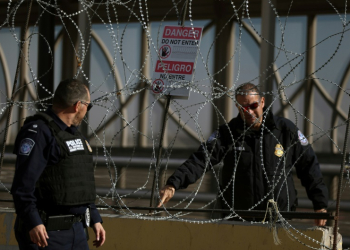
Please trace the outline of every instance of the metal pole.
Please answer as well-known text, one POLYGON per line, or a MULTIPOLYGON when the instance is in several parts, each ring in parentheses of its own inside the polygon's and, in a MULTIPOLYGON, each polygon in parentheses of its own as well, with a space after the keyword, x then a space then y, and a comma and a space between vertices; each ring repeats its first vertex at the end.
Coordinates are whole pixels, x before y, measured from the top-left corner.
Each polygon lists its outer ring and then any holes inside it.
MULTIPOLYGON (((317 28, 317 19, 315 15, 309 15, 307 18, 307 46, 308 50, 306 56, 306 70, 305 77, 308 79, 304 82, 305 88, 305 93, 304 100, 309 104, 304 106, 304 113, 307 118, 314 121, 314 111, 313 113, 315 102, 315 97, 313 85, 314 85, 314 80, 312 79, 316 76, 313 73, 315 72, 316 58, 316 47, 314 47, 316 43, 317 32, 316 34, 317 28)), ((304 134, 307 135, 312 135, 313 130, 313 126, 310 122, 305 119, 304 122, 304 134)), ((307 138, 311 145, 313 142, 313 137, 311 136, 307 138)))
MULTIPOLYGON (((260 88, 261 92, 269 92, 273 91, 273 83, 274 77, 273 73, 274 51, 274 47, 270 44, 274 44, 275 40, 275 18, 276 20, 275 14, 271 6, 272 3, 275 7, 277 4, 277 0, 273 0, 269 1, 261 1, 261 35, 269 42, 265 42, 262 38, 260 46, 260 82, 259 80, 260 88)), ((265 102, 267 106, 270 105, 273 99, 271 93, 265 95, 265 102)))
POLYGON ((184 5, 184 10, 182 14, 181 25, 183 28, 185 24, 186 13, 187 11, 188 0, 186 0, 185 4, 184 5))
MULTIPOLYGON (((160 159, 162 151, 163 142, 165 127, 166 129, 167 116, 170 104, 171 99, 171 95, 166 95, 167 98, 165 110, 163 118, 163 124, 161 132, 160 140, 159 144, 159 148, 157 156, 156 165, 155 169, 154 174, 152 189, 151 196, 150 207, 154 207, 155 205, 155 189, 157 178, 157 171, 159 171, 160 161, 160 159)), ((181 23, 178 24, 183 27, 184 27, 185 17, 187 9, 188 0, 186 0, 184 7, 183 6, 184 10, 182 14, 181 23)), ((150 209, 150 213, 152 212, 150 209)))
POLYGON ((348 118, 347 123, 345 137, 343 149, 343 159, 341 165, 340 173, 340 177, 338 182, 338 186, 337 197, 335 214, 334 219, 333 238, 333 250, 336 250, 337 248, 337 244, 338 224, 339 216, 340 200, 341 190, 343 178, 345 162, 346 158, 347 142, 349 134, 349 129, 350 109, 350 105, 349 107, 348 118))
MULTIPOLYGON (((147 137, 146 137, 141 134, 147 134, 148 125, 148 114, 145 112, 141 112, 147 107, 149 100, 149 95, 148 91, 142 91, 140 94, 139 113, 141 113, 139 116, 139 120, 138 124, 140 133, 139 132, 138 139, 138 145, 143 148, 147 146, 147 137)), ((141 33, 142 38, 141 53, 141 61, 140 68, 142 68, 142 74, 145 78, 149 79, 150 77, 149 73, 150 63, 150 58, 146 57, 149 55, 149 43, 146 30, 142 28, 142 35, 141 33)), ((147 85, 146 81, 142 79, 140 83, 140 88, 145 88, 147 85)), ((147 29, 150 29, 150 26, 148 26, 147 29)))
POLYGON ((45 8, 40 8, 40 11, 43 12, 39 25, 39 33, 46 39, 44 40, 41 36, 38 40, 38 74, 40 77, 40 82, 46 87, 44 88, 38 84, 37 89, 39 103, 37 105, 38 109, 47 108, 47 100, 44 104, 41 100, 52 96, 48 93, 54 93, 54 55, 55 33, 55 17, 49 11, 54 9, 46 6, 45 6, 45 8), (51 49, 51 53, 46 52, 51 49))
POLYGON ((171 96, 169 95, 165 96, 167 97, 166 105, 163 118, 163 124, 160 137, 158 153, 157 156, 155 169, 154 173, 152 189, 151 196, 150 207, 154 207, 155 203, 155 189, 157 178, 157 171, 159 171, 160 161, 161 154, 162 152, 164 133, 166 125, 167 120, 167 116, 170 104, 171 98, 171 96))
POLYGON ((5 152, 8 130, 10 122, 14 99, 15 99, 17 83, 19 73, 21 64, 22 57, 23 53, 22 52, 25 45, 26 34, 28 29, 29 21, 32 5, 33 0, 31 0, 28 9, 28 13, 26 22, 25 26, 25 30, 22 34, 22 41, 21 39, 22 44, 21 44, 19 56, 15 74, 14 82, 10 102, 10 106, 8 110, 7 117, 6 125, 4 135, 3 145, 1 154, 0 159, 0 172, 1 174, 1 169, 3 162, 5 152))
MULTIPOLYGON (((215 53, 214 72, 219 72, 221 73, 215 75, 215 79, 220 85, 226 87, 228 90, 233 85, 234 75, 234 61, 232 57, 234 52, 234 34, 235 24, 233 20, 228 23, 224 31, 222 29, 226 23, 225 12, 225 4, 219 4, 224 2, 217 2, 218 8, 217 18, 216 23, 216 30, 215 32, 218 37, 215 44, 215 53), (230 59, 232 61, 227 65, 226 69, 220 72, 230 59)), ((212 101, 221 114, 218 119, 212 119, 211 126, 212 126, 211 131, 217 130, 219 124, 223 124, 231 119, 234 113, 233 114, 234 103, 232 99, 226 95, 224 95, 219 98, 212 101)), ((215 82, 212 87, 217 87, 215 82)), ((213 107, 213 113, 217 112, 213 107)), ((222 89, 221 91, 216 93, 221 93, 222 89)))

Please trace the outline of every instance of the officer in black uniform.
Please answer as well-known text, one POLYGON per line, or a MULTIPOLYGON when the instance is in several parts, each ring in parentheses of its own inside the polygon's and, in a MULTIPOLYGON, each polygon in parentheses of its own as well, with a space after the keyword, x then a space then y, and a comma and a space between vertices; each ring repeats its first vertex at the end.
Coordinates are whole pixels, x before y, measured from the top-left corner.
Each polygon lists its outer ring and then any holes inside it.
MULTIPOLYGON (((236 105, 239 110, 239 115, 227 124, 222 125, 210 137, 207 142, 202 144, 197 152, 193 153, 187 161, 181 165, 167 181, 167 185, 160 190, 160 196, 161 200, 158 206, 166 203, 173 197, 175 190, 182 189, 195 182, 207 171, 222 161, 223 165, 222 172, 222 185, 219 192, 219 196, 223 209, 244 210, 266 210, 269 201, 276 202, 280 211, 295 211, 297 204, 297 198, 292 175, 292 167, 296 168, 297 175, 305 189, 309 198, 312 202, 315 212, 325 212, 328 204, 328 190, 324 183, 317 158, 311 146, 306 138, 290 120, 275 116, 264 108, 265 102, 264 97, 260 96, 258 88, 254 84, 246 83, 238 87, 236 91, 236 105)), ((326 220, 315 220, 316 225, 325 226, 326 220)))
POLYGON ((61 250, 65 249, 84 250, 89 249, 87 244, 88 236, 86 227, 91 226, 96 234, 96 239, 93 244, 97 247, 102 246, 105 240, 105 231, 102 225, 102 220, 94 204, 96 199, 92 150, 88 142, 77 129, 86 113, 92 106, 88 89, 82 82, 74 79, 61 81, 55 92, 52 108, 46 110, 26 119, 23 126, 17 136, 15 143, 14 152, 17 156, 15 174, 11 190, 15 205, 17 216, 15 224, 15 233, 20 249, 53 249, 61 250))

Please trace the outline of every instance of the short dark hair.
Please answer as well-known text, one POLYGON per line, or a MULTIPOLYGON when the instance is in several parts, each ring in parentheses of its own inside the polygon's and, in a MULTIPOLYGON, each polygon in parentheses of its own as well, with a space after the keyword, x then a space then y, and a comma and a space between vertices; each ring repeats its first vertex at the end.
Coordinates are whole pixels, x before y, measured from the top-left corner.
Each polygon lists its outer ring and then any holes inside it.
POLYGON ((236 99, 238 95, 246 95, 251 92, 256 92, 260 99, 261 96, 260 91, 258 86, 252 83, 248 82, 249 83, 244 83, 240 85, 236 88, 235 95, 236 99))
POLYGON ((61 108, 67 108, 75 104, 76 102, 81 101, 87 101, 88 97, 88 88, 85 84, 80 81, 76 79, 67 79, 62 81, 61 81, 56 89, 53 100, 53 105, 57 106, 61 108))

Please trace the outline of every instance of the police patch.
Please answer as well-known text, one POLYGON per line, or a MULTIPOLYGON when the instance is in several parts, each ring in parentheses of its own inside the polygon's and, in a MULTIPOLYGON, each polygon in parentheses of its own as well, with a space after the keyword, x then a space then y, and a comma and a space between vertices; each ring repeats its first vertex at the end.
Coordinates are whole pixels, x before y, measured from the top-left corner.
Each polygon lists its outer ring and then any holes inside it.
POLYGON ((306 137, 304 136, 300 130, 298 130, 298 137, 301 144, 301 145, 305 146, 308 145, 308 141, 306 137))
POLYGON ((211 135, 207 141, 209 143, 216 139, 220 138, 220 135, 218 131, 215 131, 215 132, 211 134, 211 135))
POLYGON ((20 148, 19 153, 21 155, 29 155, 31 152, 35 144, 35 143, 32 139, 28 138, 26 138, 22 140, 20 144, 20 148))
POLYGON ((84 150, 84 148, 83 143, 81 139, 77 139, 73 140, 69 140, 64 142, 67 144, 69 151, 69 152, 73 152, 77 151, 84 150))

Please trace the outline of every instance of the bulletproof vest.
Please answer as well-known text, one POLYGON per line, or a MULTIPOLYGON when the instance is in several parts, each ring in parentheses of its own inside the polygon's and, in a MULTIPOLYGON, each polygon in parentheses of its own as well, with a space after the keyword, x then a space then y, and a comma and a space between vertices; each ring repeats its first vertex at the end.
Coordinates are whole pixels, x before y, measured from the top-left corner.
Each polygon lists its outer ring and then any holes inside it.
POLYGON ((90 146, 78 130, 74 135, 60 129, 50 116, 44 113, 37 113, 34 117, 30 117, 29 120, 39 119, 44 120, 55 136, 56 141, 60 148, 60 161, 54 165, 47 165, 36 184, 35 194, 38 199, 53 205, 77 205, 89 203, 94 203, 96 197, 92 151, 90 146))

